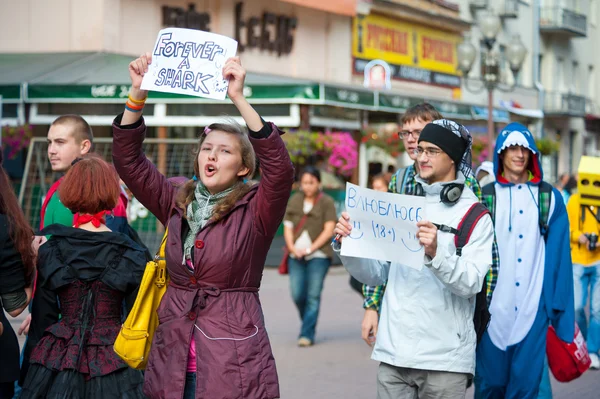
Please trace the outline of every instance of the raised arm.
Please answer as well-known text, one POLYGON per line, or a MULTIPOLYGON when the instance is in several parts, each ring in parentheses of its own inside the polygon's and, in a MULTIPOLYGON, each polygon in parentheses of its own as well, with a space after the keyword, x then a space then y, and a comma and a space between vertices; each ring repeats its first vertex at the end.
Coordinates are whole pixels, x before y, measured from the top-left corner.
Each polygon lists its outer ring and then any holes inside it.
POLYGON ((228 59, 223 69, 223 76, 229 80, 228 95, 231 100, 238 110, 249 128, 250 139, 261 167, 261 178, 257 195, 253 201, 255 213, 255 224, 261 233, 267 236, 274 235, 282 221, 293 183, 294 169, 283 141, 280 136, 284 133, 271 123, 265 124, 259 115, 244 97, 243 90, 246 73, 238 57, 228 59))
POLYGON ((113 161, 118 174, 139 201, 155 215, 162 223, 166 225, 170 210, 173 205, 176 188, 168 182, 166 177, 161 174, 152 162, 147 159, 142 150, 142 146, 146 133, 146 127, 142 118, 143 104, 147 96, 147 91, 141 90, 140 86, 148 65, 151 61, 151 55, 147 53, 129 64, 129 71, 132 85, 126 107, 123 114, 118 116, 113 123, 113 161))
POLYGON ((170 210, 173 205, 175 195, 177 190, 145 155, 142 149, 142 145, 146 134, 146 127, 142 119, 132 125, 126 126, 121 124, 121 116, 117 116, 113 124, 113 163, 120 177, 131 191, 135 197, 159 219, 161 223, 166 224, 170 210))
POLYGON ((132 83, 128 100, 121 123, 121 125, 126 126, 134 124, 139 121, 142 115, 144 105, 148 95, 148 91, 140 89, 144 75, 148 72, 148 67, 151 63, 152 59, 151 53, 145 53, 129 64, 129 72, 132 83))

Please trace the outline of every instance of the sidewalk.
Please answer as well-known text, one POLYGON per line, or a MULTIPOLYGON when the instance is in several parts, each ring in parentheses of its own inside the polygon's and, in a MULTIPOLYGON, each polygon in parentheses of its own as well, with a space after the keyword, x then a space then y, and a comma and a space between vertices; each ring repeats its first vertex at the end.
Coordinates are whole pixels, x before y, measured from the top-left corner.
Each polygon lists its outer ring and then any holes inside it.
MULTIPOLYGON (((265 269, 260 295, 264 310, 266 323, 275 357, 280 381, 282 399, 324 399, 329 398, 358 399, 372 399, 376 397, 376 384, 377 362, 370 360, 371 349, 360 339, 360 326, 363 314, 361 297, 348 284, 349 276, 342 267, 332 267, 325 283, 315 346, 307 348, 297 348, 296 343, 300 325, 298 316, 290 296, 288 276, 280 276, 274 268, 265 269)), ((591 370, 572 383, 564 384, 553 381, 554 399, 595 399, 600 397, 600 371, 591 370)), ((12 323, 16 331, 24 314, 12 323)), ((469 391, 466 398, 471 399, 473 394, 469 391)), ((24 337, 20 337, 21 344, 24 337)))

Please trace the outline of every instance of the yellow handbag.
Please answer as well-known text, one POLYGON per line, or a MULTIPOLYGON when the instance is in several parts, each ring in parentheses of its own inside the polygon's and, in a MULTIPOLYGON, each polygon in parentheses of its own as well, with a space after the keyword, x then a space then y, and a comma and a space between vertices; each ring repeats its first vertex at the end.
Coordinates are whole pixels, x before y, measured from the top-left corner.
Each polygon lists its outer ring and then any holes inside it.
POLYGON ((168 227, 163 237, 158 253, 153 260, 147 263, 135 302, 114 343, 114 350, 130 367, 141 370, 146 367, 148 357, 154 334, 159 323, 157 309, 167 288, 167 275, 165 255, 165 247, 168 231, 168 227))

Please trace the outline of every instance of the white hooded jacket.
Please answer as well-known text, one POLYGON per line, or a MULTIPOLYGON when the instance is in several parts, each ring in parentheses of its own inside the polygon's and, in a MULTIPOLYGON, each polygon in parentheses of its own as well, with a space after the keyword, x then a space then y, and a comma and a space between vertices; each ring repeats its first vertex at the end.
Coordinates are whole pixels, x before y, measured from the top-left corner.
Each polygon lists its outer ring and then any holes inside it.
MULTIPOLYGON (((382 262, 377 260, 342 256, 342 261, 347 270, 358 280, 368 285, 379 285, 387 283, 381 311, 381 316, 372 359, 399 367, 474 374, 476 338, 473 321, 476 294, 481 290, 486 275, 492 263, 493 224, 488 214, 479 220, 462 252, 462 256, 457 257, 453 234, 438 231, 438 243, 436 256, 432 259, 425 256, 423 269, 419 270, 397 263, 382 262)), ((453 205, 446 205, 440 201, 440 192, 445 182, 429 185, 417 177, 417 181, 422 185, 425 195, 427 219, 434 223, 456 228, 468 210, 478 199, 471 190, 465 188, 458 202, 453 205)), ((464 176, 459 171, 456 183, 464 183, 464 176)))

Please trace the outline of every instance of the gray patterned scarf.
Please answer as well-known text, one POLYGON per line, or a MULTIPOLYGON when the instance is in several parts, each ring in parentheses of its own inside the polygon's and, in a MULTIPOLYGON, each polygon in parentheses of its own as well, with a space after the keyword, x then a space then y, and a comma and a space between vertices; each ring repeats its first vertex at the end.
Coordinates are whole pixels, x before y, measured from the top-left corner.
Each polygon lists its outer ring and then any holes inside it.
POLYGON ((200 180, 198 180, 194 195, 195 195, 195 201, 193 201, 188 205, 187 212, 188 224, 190 225, 190 229, 184 243, 184 257, 183 261, 185 262, 186 258, 191 260, 191 253, 195 240, 196 236, 201 229, 207 224, 213 213, 214 206, 222 199, 224 198, 233 191, 234 186, 231 187, 219 193, 212 195, 200 180))

